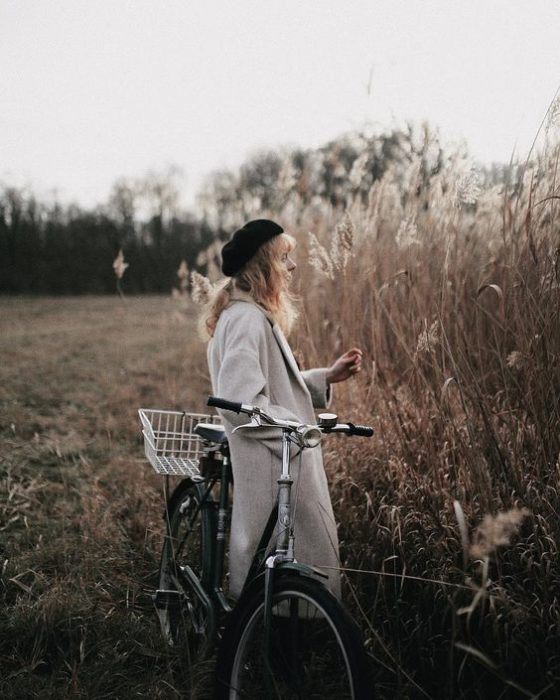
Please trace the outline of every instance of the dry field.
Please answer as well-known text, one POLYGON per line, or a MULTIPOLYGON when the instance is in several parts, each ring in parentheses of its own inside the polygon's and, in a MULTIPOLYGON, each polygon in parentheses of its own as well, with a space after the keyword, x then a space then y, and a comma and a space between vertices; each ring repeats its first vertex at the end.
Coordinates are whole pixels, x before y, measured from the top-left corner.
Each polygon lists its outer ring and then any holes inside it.
MULTIPOLYGON (((346 215, 316 201, 300 208, 295 198, 278 214, 298 237, 299 284, 303 314, 292 343, 306 366, 322 365, 353 344, 364 349, 363 374, 335 388, 334 408, 343 419, 375 425, 374 440, 327 439, 324 449, 335 509, 339 521, 347 599, 365 633, 378 698, 480 699, 557 698, 560 694, 560 252, 556 180, 558 148, 532 170, 477 194, 459 163, 427 179, 423 163, 413 157, 405 170, 390 171, 347 207, 346 215)), ((188 669, 180 656, 170 654, 160 642, 150 603, 162 530, 162 487, 142 458, 136 408, 145 405, 202 410, 209 386, 203 348, 194 331, 195 307, 164 298, 1 299, 0 371, 2 607, 0 630, 1 697, 173 698, 181 695, 205 698, 212 668, 188 669)))
POLYGON ((178 313, 176 305, 167 298, 135 299, 84 298, 0 300, 0 414, 1 446, 0 545, 2 569, 2 601, 0 628, 0 698, 122 698, 127 697, 168 698, 181 697, 180 689, 191 688, 183 659, 175 658, 161 645, 150 600, 162 529, 163 504, 160 481, 143 458, 136 410, 141 404, 202 409, 208 382, 204 370, 204 348, 193 336, 191 317, 178 313))

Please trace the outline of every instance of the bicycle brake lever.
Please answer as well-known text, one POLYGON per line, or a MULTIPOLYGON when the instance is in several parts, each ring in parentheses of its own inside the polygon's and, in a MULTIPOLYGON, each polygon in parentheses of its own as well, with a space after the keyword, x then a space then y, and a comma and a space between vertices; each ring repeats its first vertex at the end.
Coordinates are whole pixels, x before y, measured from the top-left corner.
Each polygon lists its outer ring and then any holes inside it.
POLYGON ((257 415, 254 415, 249 423, 238 426, 231 432, 234 433, 239 430, 244 428, 247 429, 257 428, 262 426, 261 418, 257 415))

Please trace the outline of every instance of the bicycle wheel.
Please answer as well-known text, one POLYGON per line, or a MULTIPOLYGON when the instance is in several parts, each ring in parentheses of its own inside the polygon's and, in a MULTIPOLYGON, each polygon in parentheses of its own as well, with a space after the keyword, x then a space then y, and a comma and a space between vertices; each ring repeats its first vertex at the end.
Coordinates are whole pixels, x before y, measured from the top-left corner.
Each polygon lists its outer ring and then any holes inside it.
POLYGON ((186 480, 180 484, 167 502, 167 531, 162 550, 159 573, 159 588, 156 594, 156 607, 163 635, 169 646, 186 647, 192 658, 204 655, 211 643, 207 608, 202 603, 183 571, 183 567, 189 566, 204 589, 208 590, 211 578, 212 550, 215 514, 211 495, 206 493, 206 485, 186 480))
POLYGON ((329 591, 317 581, 304 576, 277 574, 272 601, 271 629, 269 650, 267 655, 264 628, 264 591, 262 586, 251 595, 240 601, 228 623, 220 648, 217 666, 217 680, 216 697, 223 699, 234 700, 238 698, 293 698, 341 700, 356 700, 371 699, 373 694, 368 685, 367 659, 358 629, 350 616, 329 591))

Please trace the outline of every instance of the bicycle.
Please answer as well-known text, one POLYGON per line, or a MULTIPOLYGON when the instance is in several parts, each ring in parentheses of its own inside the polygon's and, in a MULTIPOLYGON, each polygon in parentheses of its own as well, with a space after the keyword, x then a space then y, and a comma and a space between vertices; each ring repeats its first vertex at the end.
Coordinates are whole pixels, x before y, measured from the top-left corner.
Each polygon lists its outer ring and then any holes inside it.
POLYGON ((160 561, 159 587, 153 598, 165 639, 172 645, 185 644, 190 659, 206 657, 218 642, 216 698, 322 697, 360 699, 373 697, 368 682, 368 663, 358 627, 337 598, 321 582, 325 572, 294 559, 295 540, 291 499, 290 442, 301 450, 318 446, 324 433, 372 436, 372 428, 339 422, 334 414, 320 414, 316 426, 275 418, 258 407, 209 396, 207 405, 248 415, 251 422, 234 430, 270 426, 282 431, 282 472, 278 480, 278 497, 265 526, 240 597, 234 605, 223 590, 230 487, 233 481, 227 439, 223 427, 215 423, 217 416, 140 409, 147 457, 159 473, 184 477, 167 501, 166 514, 167 532, 160 561))

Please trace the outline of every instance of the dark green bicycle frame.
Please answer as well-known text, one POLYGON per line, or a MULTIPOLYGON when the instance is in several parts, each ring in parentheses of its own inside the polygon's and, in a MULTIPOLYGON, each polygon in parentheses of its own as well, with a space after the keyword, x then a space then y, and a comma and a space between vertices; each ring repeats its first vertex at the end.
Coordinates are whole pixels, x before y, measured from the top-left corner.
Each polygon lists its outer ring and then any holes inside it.
MULTIPOLYGON (((204 603, 208 602, 208 595, 225 612, 231 612, 231 606, 226 598, 222 587, 224 571, 225 551, 229 505, 229 489, 233 481, 229 456, 225 450, 219 475, 215 474, 195 482, 199 494, 201 517, 207 520, 210 546, 202 549, 203 570, 210 573, 205 581, 200 581, 192 571, 186 574, 189 582, 204 603), (210 498, 211 492, 219 481, 219 501, 210 498)), ((251 563, 244 588, 244 591, 256 577, 264 572, 266 557, 278 518, 278 502, 271 511, 251 563)), ((291 564, 290 570, 299 569, 304 573, 311 573, 311 568, 303 565, 291 564)), ((193 515, 193 520, 199 515, 198 510, 193 515)), ((172 494, 170 502, 174 499, 172 494)))

